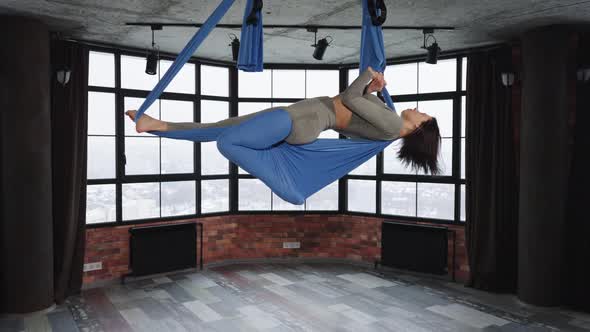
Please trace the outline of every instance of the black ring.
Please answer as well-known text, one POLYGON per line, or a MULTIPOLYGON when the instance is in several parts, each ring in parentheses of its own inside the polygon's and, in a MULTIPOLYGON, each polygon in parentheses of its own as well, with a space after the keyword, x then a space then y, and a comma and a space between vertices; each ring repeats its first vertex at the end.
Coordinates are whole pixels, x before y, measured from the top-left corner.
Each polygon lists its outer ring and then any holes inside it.
POLYGON ((386 21, 387 13, 387 9, 384 0, 375 0, 375 2, 372 0, 367 0, 369 13, 370 14, 373 25, 377 26, 381 26, 386 21), (377 15, 377 13, 376 8, 380 9, 380 15, 377 15))

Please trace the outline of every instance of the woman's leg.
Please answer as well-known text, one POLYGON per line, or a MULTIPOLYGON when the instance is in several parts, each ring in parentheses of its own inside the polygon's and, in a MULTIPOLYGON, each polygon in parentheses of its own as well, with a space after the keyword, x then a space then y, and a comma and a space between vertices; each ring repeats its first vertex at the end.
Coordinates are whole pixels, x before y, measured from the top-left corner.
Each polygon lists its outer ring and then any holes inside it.
MULTIPOLYGON (((275 107, 242 116, 232 117, 217 122, 211 123, 181 122, 167 122, 153 118, 146 114, 141 117, 136 125, 137 132, 144 132, 155 131, 162 132, 182 130, 187 130, 205 128, 217 128, 233 126, 243 122, 259 114, 282 108, 280 107, 275 107)), ((125 113, 134 121, 136 110, 130 110, 125 113)))
POLYGON ((289 182, 290 177, 284 174, 284 159, 283 152, 278 144, 282 144, 291 131, 292 121, 288 112, 284 110, 277 110, 264 114, 259 114, 236 126, 226 129, 217 139, 217 146, 220 152, 228 159, 259 179, 284 199, 295 204, 303 204, 305 198, 293 189, 293 184, 289 182))
POLYGON ((183 122, 167 122, 168 126, 168 131, 177 130, 186 130, 200 128, 211 128, 228 127, 236 125, 248 120, 257 115, 279 109, 279 107, 272 108, 266 109, 253 113, 241 116, 231 117, 226 119, 211 123, 205 123, 183 122))

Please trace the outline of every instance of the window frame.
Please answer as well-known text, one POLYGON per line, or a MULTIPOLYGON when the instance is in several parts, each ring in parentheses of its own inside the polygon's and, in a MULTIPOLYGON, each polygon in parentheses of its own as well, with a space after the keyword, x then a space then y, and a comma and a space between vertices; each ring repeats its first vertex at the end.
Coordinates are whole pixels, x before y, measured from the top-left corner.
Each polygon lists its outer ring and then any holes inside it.
MULTIPOLYGON (((201 175, 201 144, 193 143, 193 151, 194 173, 138 175, 125 175, 125 126, 124 103, 125 97, 145 98, 150 91, 121 88, 121 56, 145 57, 145 51, 133 49, 122 49, 107 45, 89 45, 88 51, 114 54, 115 86, 111 87, 94 86, 88 85, 86 93, 93 92, 113 93, 115 97, 115 149, 116 177, 111 179, 87 179, 86 185, 115 184, 116 221, 88 224, 86 228, 96 228, 190 219, 213 216, 244 214, 300 215, 311 214, 327 215, 342 214, 368 216, 409 221, 421 221, 437 223, 465 225, 460 219, 460 187, 467 182, 460 178, 461 136, 461 98, 467 94, 462 88, 462 54, 441 57, 441 59, 455 58, 457 62, 457 90, 450 92, 394 96, 395 101, 419 101, 445 99, 453 99, 453 149, 452 176, 437 176, 384 174, 383 169, 384 151, 377 155, 377 169, 375 175, 347 175, 338 181, 338 210, 307 210, 305 205, 304 210, 273 210, 273 195, 271 195, 271 209, 267 211, 247 211, 238 209, 238 184, 240 179, 255 179, 252 175, 238 173, 238 166, 229 162, 228 174, 214 175, 201 175), (455 220, 443 220, 381 214, 382 181, 441 183, 455 184, 455 220), (159 183, 177 181, 195 181, 196 214, 127 220, 122 220, 122 184, 155 182, 159 183), (347 183, 349 179, 376 181, 376 213, 348 211, 347 204, 347 183), (224 179, 229 180, 229 206, 228 211, 210 213, 201 213, 201 181, 224 179)), ((199 123, 201 100, 210 100, 225 101, 229 103, 229 117, 237 116, 239 102, 294 103, 302 98, 271 98, 255 98, 238 96, 238 71, 234 63, 207 59, 191 58, 188 62, 195 65, 195 94, 164 92, 159 99, 179 100, 193 102, 193 120, 199 123), (228 97, 201 95, 201 65, 218 66, 228 68, 228 97)), ((348 84, 348 70, 358 68, 358 64, 339 65, 321 64, 317 65, 303 64, 265 64, 265 70, 337 70, 339 79, 339 91, 344 91, 348 84)), ((400 60, 388 60, 387 65, 420 62, 422 57, 413 57, 400 60)), ((174 61, 174 55, 163 53, 159 59, 174 61)), ((160 216, 162 213, 162 200, 160 191, 160 216)))

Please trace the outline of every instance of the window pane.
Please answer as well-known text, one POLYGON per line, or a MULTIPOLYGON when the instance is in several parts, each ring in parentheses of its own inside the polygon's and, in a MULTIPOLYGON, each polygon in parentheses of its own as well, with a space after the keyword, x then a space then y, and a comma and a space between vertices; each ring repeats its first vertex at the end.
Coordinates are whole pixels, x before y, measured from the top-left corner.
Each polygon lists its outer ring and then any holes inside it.
POLYGON ((305 70, 273 70, 272 83, 272 98, 305 98, 305 70))
POLYGON ((331 97, 339 94, 339 70, 307 70, 306 75, 306 98, 311 98, 319 96, 329 96, 331 97))
POLYGON ((305 206, 305 204, 297 205, 292 204, 282 199, 274 193, 272 193, 272 210, 298 210, 303 211, 305 206))
MULTIPOLYGON (((452 138, 443 138, 441 142, 440 152, 438 158, 439 166, 441 171, 440 175, 447 176, 452 176, 452 138)), ((423 170, 419 170, 418 173, 420 175, 427 175, 423 170)))
MULTIPOLYGON (((218 150, 215 142, 205 142, 201 144, 201 172, 206 175, 215 174, 228 174, 229 170, 229 162, 218 150)), ((216 122, 228 118, 229 110, 228 102, 221 101, 201 100, 201 122, 206 123, 216 122)))
POLYGON ((384 214, 404 216, 416 216, 416 183, 410 182, 394 182, 384 181, 382 184, 382 213, 384 214))
POLYGON ((272 107, 285 107, 290 106, 294 103, 282 102, 273 102, 272 105, 272 107))
POLYGON ((229 96, 229 73, 228 68, 213 66, 201 65, 201 76, 200 80, 201 86, 201 95, 223 96, 225 97, 229 96))
POLYGON ((210 123, 215 122, 229 118, 229 103, 224 101, 202 100, 201 103, 201 123, 210 123))
POLYGON ((163 138, 161 141, 161 174, 188 173, 194 173, 194 146, 193 142, 187 141, 167 139, 163 138))
POLYGON ((462 97, 461 116, 461 136, 464 137, 466 136, 466 97, 464 96, 462 97))
POLYGON ((169 122, 194 122, 194 106, 193 102, 186 101, 170 100, 161 100, 161 120, 169 122))
POLYGON ((417 94, 418 87, 417 80, 418 67, 417 63, 411 63, 405 64, 387 66, 384 74, 387 85, 387 90, 394 98, 398 95, 411 94, 417 94))
POLYGON ((319 138, 338 139, 339 137, 339 133, 331 129, 329 129, 319 133, 321 134, 317 137, 319 138))
POLYGON ((116 221, 116 189, 114 184, 108 184, 106 185, 91 185, 87 186, 86 217, 86 223, 91 224, 116 221))
POLYGON ((466 90, 467 85, 466 81, 467 75, 467 57, 464 57, 462 61, 462 90, 466 90))
POLYGON ((448 60, 440 60, 436 65, 428 64, 424 62, 419 63, 419 93, 445 92, 450 91, 456 91, 456 67, 457 59, 450 59, 448 60))
POLYGON ((376 173, 376 155, 358 167, 350 172, 349 173, 349 174, 354 175, 375 175, 376 173))
POLYGON ((222 180, 205 180, 201 181, 201 212, 204 213, 223 212, 229 210, 229 181, 224 179, 222 180))
POLYGON ((334 181, 334 182, 323 188, 308 198, 305 205, 307 211, 312 210, 329 211, 338 210, 338 181, 334 181))
POLYGON ((271 103, 265 103, 245 102, 240 102, 238 105, 238 115, 241 116, 250 114, 263 110, 270 108, 271 108, 271 103))
MULTIPOLYGON (((137 133, 136 129, 135 122, 125 115, 124 118, 125 136, 140 136, 153 137, 153 135, 148 133, 137 133)), ((123 112, 126 112, 128 110, 138 110, 142 104, 144 100, 143 98, 124 97, 124 108, 123 112)), ((144 114, 146 114, 154 118, 158 119, 160 118, 159 114, 160 106, 160 100, 156 100, 147 110, 144 114)))
POLYGON ((115 85, 114 54, 90 51, 89 54, 89 62, 88 85, 91 86, 114 87, 115 85))
POLYGON ((115 135, 115 95, 112 93, 88 92, 88 135, 115 135))
POLYGON ((466 185, 461 185, 460 188, 461 191, 460 196, 461 194, 460 203, 460 219, 461 221, 465 221, 466 219, 466 212, 465 208, 466 196, 466 185))
MULTIPOLYGON (((182 67, 164 91, 164 92, 185 93, 191 94, 195 94, 195 65, 191 63, 185 63, 182 67)), ((161 76, 163 77, 170 67, 173 61, 161 60, 160 63, 161 76)))
POLYGON ((202 142, 201 145, 201 173, 204 175, 208 175, 229 174, 229 161, 221 154, 217 148, 216 142, 202 142))
POLYGON ((160 167, 159 155, 160 151, 159 147, 160 139, 156 138, 141 137, 137 138, 133 137, 127 137, 125 140, 125 148, 126 162, 125 169, 127 175, 154 174, 160 174, 160 167))
POLYGON ((418 183, 418 217, 453 220, 454 218, 454 184, 418 183))
POLYGON ((440 133, 442 137, 453 137, 453 100, 435 100, 433 101, 422 101, 418 102, 418 111, 429 114, 431 116, 436 118, 439 127, 440 133))
POLYGON ((238 73, 239 97, 248 97, 271 98, 271 70, 266 70, 262 72, 244 72, 240 70, 238 73))
POLYGON ((401 114, 404 110, 409 109, 413 109, 418 107, 418 102, 395 102, 395 97, 396 96, 392 97, 394 100, 394 106, 398 115, 401 116, 401 114))
POLYGON ((158 75, 149 75, 145 73, 146 63, 146 57, 136 57, 121 55, 121 88, 145 90, 151 91, 158 81, 158 75))
POLYGON ((358 76, 359 78, 359 70, 358 68, 356 69, 349 69, 348 74, 348 87, 358 76))
POLYGON ((196 202, 195 181, 185 181, 181 182, 161 182, 162 216, 194 215, 196 212, 196 202))
POLYGON ((122 204, 123 220, 155 218, 160 217, 160 183, 135 183, 133 184, 122 184, 122 204))
POLYGON ((376 203, 376 185, 375 181, 361 180, 348 180, 348 210, 362 212, 375 213, 376 203))
POLYGON ((257 179, 239 179, 239 196, 238 200, 239 204, 239 210, 245 211, 248 210, 271 210, 271 191, 264 183, 257 179))
POLYGON ((464 179, 465 179, 466 175, 465 176, 466 157, 466 140, 467 139, 463 138, 461 140, 461 178, 464 179))
POLYGON ((115 137, 97 137, 89 136, 88 139, 87 179, 95 179, 116 178, 115 146, 115 137))
POLYGON ((406 167, 397 156, 399 149, 401 148, 402 140, 396 140, 384 150, 384 173, 395 174, 417 174, 410 167, 406 167))
MULTIPOLYGON (((161 141, 162 174, 181 173, 194 173, 194 147, 193 142, 168 139, 163 138, 161 141)), ((193 122, 193 102, 170 100, 161 100, 161 119, 165 121, 174 122, 193 122)))

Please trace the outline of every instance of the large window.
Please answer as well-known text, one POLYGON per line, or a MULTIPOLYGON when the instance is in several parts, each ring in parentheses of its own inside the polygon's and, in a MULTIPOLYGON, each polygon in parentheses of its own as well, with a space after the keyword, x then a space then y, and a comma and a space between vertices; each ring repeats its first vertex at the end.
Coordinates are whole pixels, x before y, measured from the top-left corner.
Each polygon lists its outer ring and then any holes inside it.
MULTIPOLYGON (((88 153, 87 224, 133 223, 171 218, 180 218, 222 213, 341 212, 364 213, 460 223, 464 218, 465 174, 464 170, 465 122, 465 58, 442 60, 435 66, 422 63, 395 64, 387 67, 386 78, 398 110, 416 107, 438 118, 443 138, 441 157, 443 175, 435 177, 410 171, 396 159, 399 140, 339 181, 334 182, 310 197, 301 205, 293 205, 283 200, 260 181, 227 160, 219 153, 215 142, 196 143, 162 138, 145 133, 137 133, 133 122, 125 116, 124 111, 139 108, 148 94, 172 63, 171 59, 161 59, 158 64, 158 74, 152 76, 145 74, 145 55, 103 49, 90 51, 88 91, 88 153)), ((236 116, 242 116, 273 107, 286 107, 302 99, 320 96, 334 96, 359 74, 357 69, 340 69, 336 66, 319 69, 291 68, 267 69, 259 73, 244 73, 228 65, 188 62, 156 102, 145 113, 157 119, 174 122, 215 122, 236 116)), ((338 133, 331 130, 321 133, 321 138, 339 138, 338 133)))
MULTIPOLYGON (((439 160, 442 171, 439 176, 432 176, 420 171, 411 170, 401 163, 397 157, 402 141, 395 141, 382 153, 368 161, 348 175, 348 212, 377 213, 412 220, 425 220, 448 223, 459 223, 465 220, 464 204, 465 186, 464 164, 465 128, 465 85, 466 59, 461 57, 441 60, 435 65, 418 62, 389 65, 385 72, 388 90, 393 97, 398 114, 409 108, 416 108, 436 118, 440 129, 442 139, 439 160), (359 197, 365 197, 361 202, 359 197)), ((349 84, 358 76, 358 69, 348 70, 349 84)))

